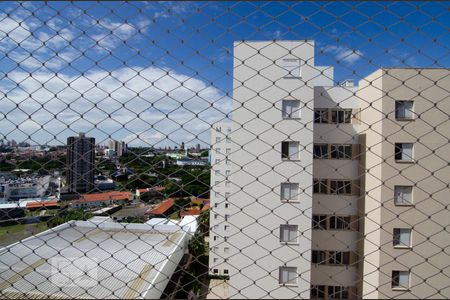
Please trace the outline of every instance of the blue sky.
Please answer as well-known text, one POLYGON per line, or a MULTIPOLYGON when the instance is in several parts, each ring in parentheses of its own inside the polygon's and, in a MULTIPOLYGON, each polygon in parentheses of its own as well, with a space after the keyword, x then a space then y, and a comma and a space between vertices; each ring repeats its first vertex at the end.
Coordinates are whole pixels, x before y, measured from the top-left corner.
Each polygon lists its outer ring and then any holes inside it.
POLYGON ((450 15, 448 2, 242 2, 75 2, 26 2, 22 3, 2 2, 0 8, 0 138, 19 141, 29 140, 33 144, 64 144, 67 136, 83 130, 103 144, 110 137, 127 140, 132 145, 172 146, 183 141, 190 145, 209 143, 209 128, 212 123, 225 119, 230 110, 232 91, 232 43, 237 40, 309 39, 316 42, 316 65, 334 65, 336 82, 348 78, 358 80, 380 67, 406 66, 413 67, 449 67, 450 63, 450 15))

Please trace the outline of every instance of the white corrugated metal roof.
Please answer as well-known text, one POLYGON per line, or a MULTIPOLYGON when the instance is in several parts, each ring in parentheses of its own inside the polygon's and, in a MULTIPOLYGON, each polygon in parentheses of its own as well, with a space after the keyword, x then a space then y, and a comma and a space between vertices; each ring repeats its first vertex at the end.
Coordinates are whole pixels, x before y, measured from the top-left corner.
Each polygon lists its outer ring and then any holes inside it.
POLYGON ((168 259, 172 259, 175 251, 184 251, 187 240, 186 232, 182 231, 176 226, 151 226, 144 224, 132 224, 105 222, 100 224, 87 221, 72 221, 4 248, 0 249, 0 295, 7 297, 98 298, 132 298, 143 297, 152 288, 151 284, 157 276, 162 274, 164 278, 170 278, 172 274, 166 274, 164 268, 168 259))

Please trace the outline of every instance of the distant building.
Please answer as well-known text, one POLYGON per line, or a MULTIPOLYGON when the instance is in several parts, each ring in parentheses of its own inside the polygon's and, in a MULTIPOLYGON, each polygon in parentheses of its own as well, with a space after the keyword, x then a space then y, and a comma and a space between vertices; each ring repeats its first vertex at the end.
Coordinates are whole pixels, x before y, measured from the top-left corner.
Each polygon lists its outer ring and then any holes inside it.
POLYGON ((130 203, 133 198, 132 194, 129 192, 111 191, 111 192, 91 194, 86 194, 82 195, 79 199, 70 202, 69 206, 73 208, 86 208, 107 206, 115 204, 125 204, 130 203))
POLYGON ((199 159, 194 159, 185 158, 181 159, 177 159, 176 164, 179 166, 204 166, 208 165, 208 161, 207 160, 199 159))
POLYGON ((200 152, 201 151, 201 147, 199 143, 197 144, 196 145, 196 149, 195 147, 196 152, 200 152))
POLYGON ((15 201, 19 201, 20 199, 41 197, 44 196, 49 186, 50 180, 50 176, 43 176, 39 177, 13 178, 7 178, 1 177, 0 180, 0 202, 15 201))
POLYGON ((145 215, 149 215, 151 217, 167 217, 173 212, 174 202, 174 198, 170 198, 165 200, 154 208, 149 210, 145 212, 145 215))
POLYGON ((124 141, 109 140, 108 145, 108 149, 114 151, 116 156, 120 157, 121 156, 127 152, 127 146, 124 141))
POLYGON ((94 181, 95 189, 101 191, 113 190, 116 189, 116 183, 111 179, 101 175, 94 177, 94 181))
POLYGON ((66 181, 69 192, 84 193, 91 191, 94 187, 95 150, 95 138, 86 137, 84 133, 80 133, 78 137, 69 137, 67 140, 67 172, 66 181))

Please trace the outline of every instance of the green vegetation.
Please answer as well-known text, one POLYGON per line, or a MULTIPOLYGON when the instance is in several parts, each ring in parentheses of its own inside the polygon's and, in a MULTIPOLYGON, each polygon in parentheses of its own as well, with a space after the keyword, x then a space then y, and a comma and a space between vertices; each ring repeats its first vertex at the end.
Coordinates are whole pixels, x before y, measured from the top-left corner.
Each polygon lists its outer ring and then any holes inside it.
POLYGON ((209 198, 210 178, 210 168, 206 166, 186 166, 182 167, 172 164, 174 160, 164 155, 157 155, 150 157, 141 156, 151 153, 149 148, 133 148, 133 150, 120 158, 119 163, 124 167, 130 168, 135 172, 128 179, 120 182, 120 186, 127 190, 132 190, 160 185, 165 186, 164 197, 185 197, 192 196, 205 198, 209 198), (168 180, 169 178, 180 178, 181 181, 168 180))
POLYGON ((92 213, 88 212, 84 212, 83 210, 79 209, 69 209, 62 211, 47 221, 47 226, 50 228, 54 227, 72 220, 86 220, 92 217, 92 213))
POLYGON ((6 246, 15 242, 19 241, 28 237, 39 233, 48 229, 46 222, 39 222, 41 223, 27 224, 20 224, 5 226, 0 227, 0 246, 6 246))
POLYGON ((56 158, 52 158, 49 156, 42 157, 33 157, 29 159, 18 162, 14 168, 21 169, 29 169, 33 171, 38 172, 42 174, 45 174, 52 170, 60 170, 65 168, 65 164, 66 158, 63 156, 56 158))

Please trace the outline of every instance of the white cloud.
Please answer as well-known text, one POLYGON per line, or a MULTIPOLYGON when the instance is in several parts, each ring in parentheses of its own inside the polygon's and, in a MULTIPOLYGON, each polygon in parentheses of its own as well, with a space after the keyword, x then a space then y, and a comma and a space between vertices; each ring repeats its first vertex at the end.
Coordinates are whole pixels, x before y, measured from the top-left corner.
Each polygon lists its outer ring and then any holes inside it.
POLYGON ((119 139, 127 139, 135 145, 157 144, 162 145, 172 145, 176 142, 200 139, 192 143, 202 142, 209 143, 209 129, 212 124, 225 118, 231 107, 231 100, 219 90, 198 79, 189 77, 172 70, 153 67, 147 68, 129 68, 125 67, 116 70, 110 74, 105 71, 91 71, 82 76, 53 73, 46 71, 35 72, 31 78, 27 72, 13 71, 7 75, 12 84, 6 85, 0 84, 0 95, 5 95, 0 102, 0 111, 7 113, 7 119, 0 118, 1 133, 9 139, 24 135, 30 136, 33 141, 41 143, 64 142, 66 137, 80 131, 85 131, 100 141, 107 140, 109 135, 119 139), (142 140, 137 139, 138 134, 142 140))
POLYGON ((359 50, 355 49, 351 49, 343 46, 329 45, 322 49, 323 52, 333 54, 338 61, 342 61, 350 65, 354 64, 357 61, 362 58, 364 54, 359 50))

